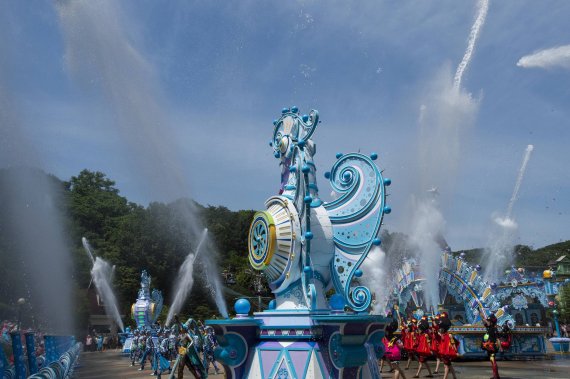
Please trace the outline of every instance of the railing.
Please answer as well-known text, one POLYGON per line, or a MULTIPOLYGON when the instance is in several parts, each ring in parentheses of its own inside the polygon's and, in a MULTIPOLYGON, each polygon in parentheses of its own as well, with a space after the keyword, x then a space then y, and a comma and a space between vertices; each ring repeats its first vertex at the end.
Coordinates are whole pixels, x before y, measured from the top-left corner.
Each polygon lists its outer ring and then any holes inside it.
POLYGON ((73 373, 77 359, 78 358, 82 348, 82 344, 78 342, 74 344, 71 348, 61 355, 57 361, 49 363, 47 367, 42 368, 38 373, 27 378, 29 379, 63 379, 70 378, 73 373))
POLYGON ((6 357, 0 356, 0 373, 4 379, 36 379, 40 378, 45 379, 66 379, 71 377, 82 348, 82 343, 76 343, 74 337, 70 336, 45 336, 44 338, 46 353, 45 357, 36 357, 36 353, 34 339, 34 333, 26 333, 25 337, 27 357, 24 356, 24 351, 22 343, 22 336, 19 331, 11 333, 13 356, 14 354, 14 365, 8 367, 6 357), (43 362, 41 370, 38 371, 38 361, 43 362))

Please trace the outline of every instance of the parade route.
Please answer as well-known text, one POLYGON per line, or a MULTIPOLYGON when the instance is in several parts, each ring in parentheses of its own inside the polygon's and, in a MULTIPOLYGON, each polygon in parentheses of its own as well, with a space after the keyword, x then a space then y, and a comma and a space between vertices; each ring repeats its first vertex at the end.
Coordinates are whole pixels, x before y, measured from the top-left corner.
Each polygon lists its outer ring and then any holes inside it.
MULTIPOLYGON (((95 352, 82 353, 80 360, 80 366, 76 369, 74 377, 81 379, 114 379, 147 378, 151 376, 149 370, 139 371, 137 367, 131 367, 127 358, 123 356, 117 351, 112 350, 99 353, 95 352)), ((529 379, 533 378, 550 379, 569 379, 570 367, 570 359, 560 359, 556 360, 522 361, 499 361, 501 379, 529 379)), ((490 368, 488 362, 458 362, 454 364, 459 379, 476 379, 487 378, 491 376, 490 368)), ((414 362, 411 368, 405 372, 407 378, 411 378, 415 373, 417 366, 414 362)), ((224 378, 223 374, 216 375, 211 368, 209 378, 224 378)), ((393 374, 382 372, 382 378, 391 378, 393 374)), ((185 371, 185 378, 193 378, 189 371, 185 371)), ((441 373, 433 376, 441 379, 441 373)), ((162 379, 167 379, 169 375, 163 375, 162 379)), ((425 370, 419 377, 425 377, 425 370)), ((431 362, 431 369, 435 368, 433 362, 431 362)))
MULTIPOLYGON (((121 354, 118 350, 110 350, 103 352, 85 352, 81 354, 79 364, 73 377, 81 379, 120 379, 143 378, 147 378, 151 377, 151 371, 147 368, 143 371, 139 371, 137 366, 131 367, 129 359, 121 354)), ((211 367, 208 378, 224 378, 223 374, 216 375, 211 367)), ((193 378, 192 374, 186 369, 184 374, 185 378, 193 378)), ((165 373, 162 375, 162 379, 168 379, 169 375, 165 373)))

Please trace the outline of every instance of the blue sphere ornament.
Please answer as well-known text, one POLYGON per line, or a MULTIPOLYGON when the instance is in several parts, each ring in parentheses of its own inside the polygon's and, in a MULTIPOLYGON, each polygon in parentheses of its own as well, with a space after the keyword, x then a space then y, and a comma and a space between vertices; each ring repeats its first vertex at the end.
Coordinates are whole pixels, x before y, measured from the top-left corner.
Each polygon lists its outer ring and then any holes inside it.
POLYGON ((389 206, 385 206, 384 209, 384 213, 386 214, 390 214, 391 212, 391 207, 389 206))
POLYGON ((313 233, 309 231, 305 233, 305 239, 309 240, 313 239, 313 233))
POLYGON ((463 252, 461 253, 460 254, 460 258, 463 258, 461 259, 465 258, 465 253, 463 252))
POLYGON ((277 125, 278 121, 279 120, 274 119, 276 120, 273 120, 273 125, 277 125))
POLYGON ((363 273, 363 271, 359 269, 357 269, 356 271, 355 269, 354 276, 356 276, 358 278, 362 277, 363 273))
POLYGON ((339 152, 340 153, 336 153, 336 158, 338 159, 342 157, 343 155, 343 154, 339 152))
POLYGON ((372 244, 376 246, 379 246, 381 243, 381 239, 377 238, 376 238, 372 240, 372 244))
POLYGON ((275 310, 277 306, 276 300, 274 299, 270 301, 268 305, 268 309, 271 310, 275 310))
POLYGON ((302 118, 303 122, 307 122, 309 120, 309 116, 305 114, 302 116, 302 118))
POLYGON ((304 147, 306 143, 305 140, 302 140, 298 141, 297 145, 301 148, 305 148, 304 147))
POLYGON ((347 171, 343 173, 343 178, 345 181, 349 181, 351 179, 352 175, 353 174, 348 171, 347 171))
POLYGON ((307 204, 312 202, 312 197, 308 195, 304 197, 304 202, 307 203, 307 204))
POLYGON ((392 182, 391 179, 387 178, 384 178, 384 185, 386 186, 390 186, 392 182))
POLYGON ((310 273, 312 270, 310 266, 305 266, 303 270, 304 270, 305 273, 310 273))
POLYGON ((494 283, 494 282, 490 284, 491 289, 496 289, 497 287, 497 283, 494 283))
POLYGON ((251 304, 248 300, 244 298, 240 298, 235 302, 234 307, 236 313, 241 315, 245 315, 249 314, 251 308, 251 304))
POLYGON ((276 158, 280 158, 280 153, 278 152, 274 152, 274 157, 276 158))
POLYGON ((330 179, 331 175, 331 173, 327 171, 327 172, 324 173, 324 177, 327 179, 330 179))
POLYGON ((542 287, 544 286, 544 282, 542 281, 537 281, 537 285, 538 287, 542 287))
POLYGON ((371 153, 370 157, 372 161, 373 160, 376 160, 378 158, 378 154, 376 153, 371 153))
POLYGON ((283 114, 287 113, 288 111, 289 113, 289 108, 283 108, 282 111, 283 114))
POLYGON ((291 106, 291 112, 296 113, 297 113, 299 112, 299 108, 297 106, 293 106, 292 108, 291 106))
POLYGON ((338 294, 334 294, 330 297, 329 302, 330 308, 333 310, 340 311, 344 310, 345 302, 344 298, 342 295, 338 294))
POLYGON ((302 170, 303 173, 309 173, 310 171, 310 169, 308 165, 303 165, 302 170))
POLYGON ((296 170, 296 166, 292 165, 293 166, 289 166, 289 171, 291 172, 295 172, 296 170))
POLYGON ((476 272, 477 271, 480 271, 481 269, 481 265, 477 264, 475 267, 476 272))

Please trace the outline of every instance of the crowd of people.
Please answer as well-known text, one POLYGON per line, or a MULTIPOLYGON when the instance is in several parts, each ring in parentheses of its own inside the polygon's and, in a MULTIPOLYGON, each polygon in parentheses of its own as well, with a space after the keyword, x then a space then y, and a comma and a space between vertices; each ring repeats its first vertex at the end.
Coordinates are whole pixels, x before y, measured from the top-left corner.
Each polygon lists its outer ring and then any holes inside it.
POLYGON ((152 374, 160 378, 165 371, 170 374, 173 370, 177 370, 177 379, 183 379, 185 367, 198 379, 206 378, 210 365, 213 365, 215 372, 219 374, 220 370, 214 359, 214 350, 217 344, 213 328, 191 319, 185 323, 181 323, 176 315, 173 324, 168 328, 157 327, 153 329, 139 330, 134 331, 130 348, 130 360, 131 366, 138 366, 142 372, 149 363, 152 374))
POLYGON ((117 335, 105 335, 99 334, 94 331, 92 336, 90 333, 85 339, 84 350, 92 352, 97 351, 101 352, 110 349, 115 349, 120 347, 120 343, 119 339, 117 335))
POLYGON ((419 320, 412 318, 407 321, 401 319, 395 320, 386 327, 384 342, 386 352, 381 363, 381 371, 385 362, 389 363, 395 379, 401 378, 406 379, 403 369, 398 365, 404 354, 408 356, 407 364, 404 370, 408 370, 414 357, 419 362, 416 374, 412 378, 418 378, 423 368, 428 371, 427 377, 432 377, 439 372, 440 362, 444 363, 444 379, 447 379, 449 374, 455 379, 456 375, 451 362, 458 356, 458 342, 449 332, 451 325, 448 314, 444 312, 431 318, 425 315, 419 320), (436 367, 433 373, 427 360, 431 357, 436 357, 436 367), (394 334, 399 327, 398 321, 401 327, 401 335, 394 334))
MULTIPOLYGON (((9 320, 4 320, 0 322, 0 348, 9 347, 10 351, 12 347, 12 340, 11 333, 18 331, 18 325, 17 321, 9 320)), ((29 332, 34 332, 34 345, 36 356, 39 357, 44 354, 45 349, 44 340, 44 333, 39 330, 34 330, 27 328, 20 328, 21 337, 22 343, 23 348, 26 349, 26 345, 24 337, 24 333, 29 332)), ((10 364, 13 364, 13 355, 9 355, 7 358, 10 364)))
MULTIPOLYGON (((410 369, 411 363, 415 358, 418 362, 418 368, 413 378, 418 378, 424 368, 427 372, 426 378, 438 373, 442 362, 444 366, 443 379, 447 379, 451 375, 453 379, 457 377, 452 362, 457 358, 459 349, 459 341, 449 332, 452 324, 447 313, 443 312, 431 317, 424 315, 419 320, 413 317, 406 321, 398 317, 386 326, 384 340, 385 353, 380 364, 380 372, 385 364, 390 365, 390 371, 394 373, 394 379, 407 379, 404 370, 410 369), (435 358, 436 363, 435 370, 432 371, 428 361, 429 358, 435 358), (401 369, 399 362, 407 356, 407 365, 401 369), (395 334, 400 327, 401 333, 395 334)), ((500 379, 497 364, 495 359, 498 352, 508 350, 511 344, 512 338, 509 328, 506 323, 499 329, 496 316, 492 314, 487 317, 482 315, 483 324, 486 328, 486 332, 481 343, 481 347, 488 355, 493 375, 491 379, 500 379)))

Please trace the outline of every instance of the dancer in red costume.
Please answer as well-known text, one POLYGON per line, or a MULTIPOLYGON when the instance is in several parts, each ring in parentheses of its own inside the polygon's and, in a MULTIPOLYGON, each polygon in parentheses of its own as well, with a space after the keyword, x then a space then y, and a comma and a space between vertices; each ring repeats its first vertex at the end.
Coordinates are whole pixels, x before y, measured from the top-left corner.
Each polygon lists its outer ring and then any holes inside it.
POLYGON ((512 343, 512 335, 511 330, 508 324, 505 322, 502 326, 501 330, 499 334, 500 345, 501 351, 503 354, 509 350, 512 343))
POLYGON ((398 328, 398 324, 395 320, 386 326, 385 333, 383 340, 384 345, 385 349, 384 359, 388 362, 394 373, 393 379, 406 379, 405 375, 399 366, 399 362, 401 358, 401 350, 403 346, 397 335, 394 334, 398 328))
POLYGON ((431 344, 430 349, 432 353, 436 358, 436 366, 434 374, 438 374, 441 361, 439 355, 439 347, 440 339, 439 329, 440 315, 438 314, 432 318, 432 325, 430 330, 430 334, 431 344))
POLYGON ((416 337, 417 321, 414 317, 412 320, 406 324, 408 326, 402 326, 402 339, 405 350, 408 356, 408 360, 405 369, 409 369, 412 359, 415 354, 416 337))
POLYGON ((481 344, 481 348, 486 351, 488 356, 491 363, 492 371, 493 375, 490 379, 500 379, 498 368, 496 361, 496 355, 499 350, 500 346, 499 335, 497 328, 497 320, 496 316, 492 313, 487 319, 481 312, 481 317, 486 328, 487 332, 484 336, 483 340, 481 344))
POLYGON ((444 364, 444 374, 443 379, 447 379, 450 372, 452 375, 453 379, 456 379, 456 374, 451 362, 457 357, 458 353, 459 342, 453 337, 449 331, 452 325, 447 313, 443 312, 439 319, 438 327, 439 337, 438 352, 437 354, 439 358, 444 364))
POLYGON ((424 315, 418 324, 415 351, 418 357, 419 365, 416 374, 413 378, 418 378, 421 371, 424 366, 427 370, 429 374, 425 377, 433 377, 432 373, 427 360, 432 354, 430 347, 431 347, 431 343, 429 335, 430 331, 430 327, 429 322, 427 316, 424 315))

